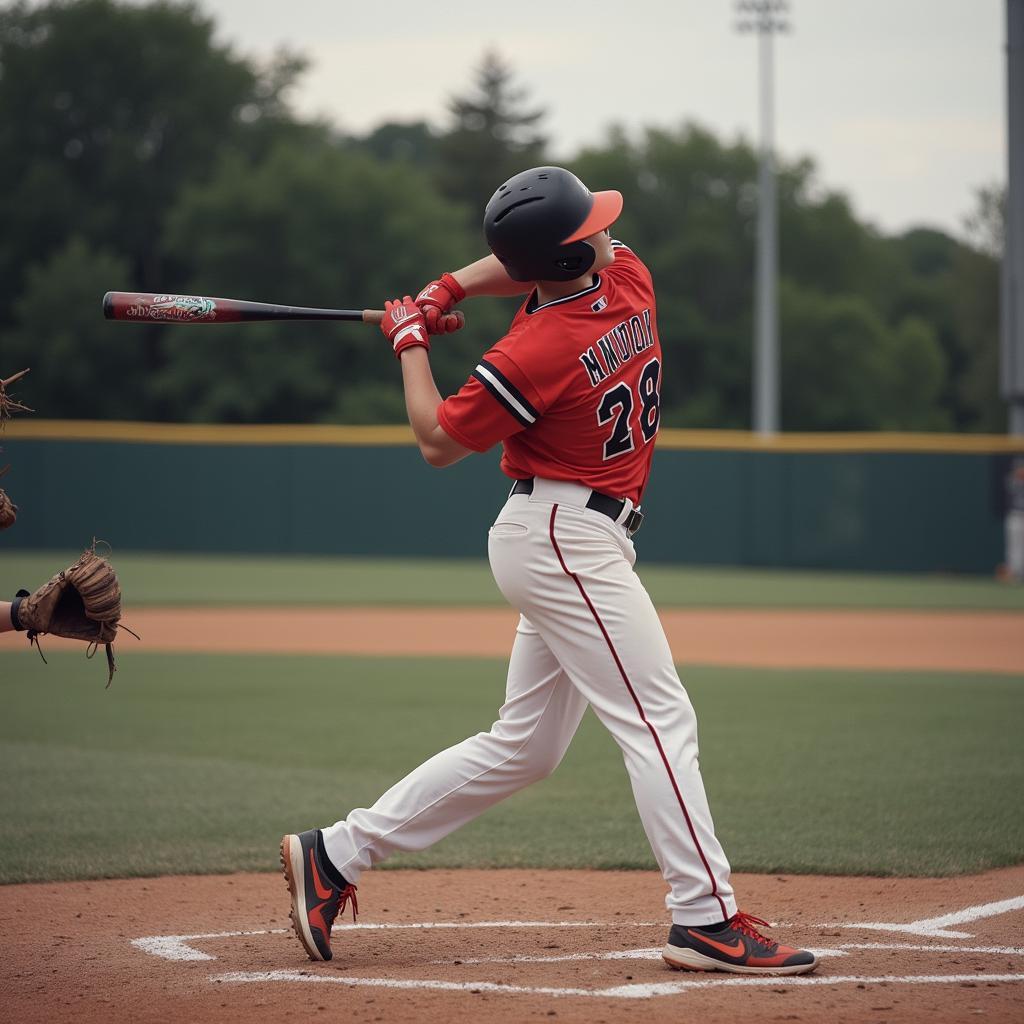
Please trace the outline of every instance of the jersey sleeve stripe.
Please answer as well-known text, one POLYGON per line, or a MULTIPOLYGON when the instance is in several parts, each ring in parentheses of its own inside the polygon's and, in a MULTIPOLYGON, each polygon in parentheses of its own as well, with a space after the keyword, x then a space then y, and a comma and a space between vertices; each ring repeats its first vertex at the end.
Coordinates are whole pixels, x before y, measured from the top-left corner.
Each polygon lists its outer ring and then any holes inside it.
POLYGON ((631 251, 628 246, 624 243, 615 239, 611 239, 611 245, 613 249, 624 249, 628 251, 631 251))
POLYGON ((529 402, 504 374, 486 360, 482 360, 472 374, 513 417, 524 426, 532 425, 537 420, 537 412, 529 402))

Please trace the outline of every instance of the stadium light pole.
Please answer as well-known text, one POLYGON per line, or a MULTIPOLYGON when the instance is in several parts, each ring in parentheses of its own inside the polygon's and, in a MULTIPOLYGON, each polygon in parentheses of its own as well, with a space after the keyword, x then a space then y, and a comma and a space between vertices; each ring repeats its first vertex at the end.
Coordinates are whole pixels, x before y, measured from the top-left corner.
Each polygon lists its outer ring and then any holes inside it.
POLYGON ((1009 402, 1009 434, 1024 435, 1024 0, 1006 0, 1007 105, 1007 187, 1005 240, 1002 267, 1002 312, 1001 380, 1003 397, 1009 402))
POLYGON ((754 336, 752 418, 754 430, 762 436, 773 436, 780 428, 780 385, 777 289, 778 274, 777 196, 774 151, 774 89, 773 38, 776 32, 786 32, 790 29, 788 0, 736 0, 737 30, 741 32, 757 32, 759 39, 759 61, 760 124, 757 249, 755 283, 755 332, 754 336))
MULTIPOLYGON (((1006 0, 1007 126, 1007 188, 1005 233, 1001 287, 1001 392, 1009 404, 1009 432, 1011 436, 1024 437, 1024 0, 1006 0)), ((1005 485, 1005 566, 1008 579, 1024 583, 1024 458, 1018 456, 1010 461, 1005 485)))

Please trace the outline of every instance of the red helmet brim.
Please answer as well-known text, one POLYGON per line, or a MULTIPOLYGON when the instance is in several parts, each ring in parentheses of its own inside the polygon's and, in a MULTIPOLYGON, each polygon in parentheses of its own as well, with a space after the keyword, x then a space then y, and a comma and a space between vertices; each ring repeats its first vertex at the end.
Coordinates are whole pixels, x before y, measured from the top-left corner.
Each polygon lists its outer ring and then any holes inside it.
POLYGON ((620 192, 612 190, 593 193, 594 203, 587 217, 577 230, 560 243, 567 244, 579 241, 606 229, 620 216, 623 205, 623 198, 620 192))

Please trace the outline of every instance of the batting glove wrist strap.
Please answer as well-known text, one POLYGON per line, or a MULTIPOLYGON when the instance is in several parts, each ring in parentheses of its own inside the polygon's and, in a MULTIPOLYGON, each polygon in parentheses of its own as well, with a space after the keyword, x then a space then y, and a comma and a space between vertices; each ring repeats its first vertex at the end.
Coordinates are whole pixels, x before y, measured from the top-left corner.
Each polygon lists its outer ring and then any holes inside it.
POLYGON ((466 297, 466 292, 451 273, 446 272, 438 279, 431 282, 420 291, 415 300, 417 306, 423 314, 429 334, 449 334, 464 327, 464 318, 461 312, 452 312, 452 307, 466 297))
POLYGON ((466 296, 466 292, 451 273, 445 271, 440 278, 431 282, 420 291, 416 298, 416 303, 421 309, 425 307, 432 307, 443 313, 449 312, 453 306, 462 301, 466 296))
POLYGON ((405 296, 403 300, 390 300, 385 302, 385 313, 381 323, 381 330, 391 342, 396 357, 400 356, 402 351, 413 346, 421 346, 429 351, 430 347, 426 322, 422 314, 410 296, 405 296))
POLYGON ((467 297, 465 290, 451 273, 444 272, 438 282, 443 285, 451 295, 451 301, 448 308, 460 302, 467 297))

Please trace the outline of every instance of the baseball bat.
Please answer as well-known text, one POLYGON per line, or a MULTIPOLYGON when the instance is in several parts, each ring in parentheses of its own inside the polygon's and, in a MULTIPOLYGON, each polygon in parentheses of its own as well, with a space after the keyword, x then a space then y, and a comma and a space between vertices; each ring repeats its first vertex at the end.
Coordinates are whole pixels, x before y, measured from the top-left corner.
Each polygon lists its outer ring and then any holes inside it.
POLYGON ((363 309, 333 309, 290 306, 236 299, 193 295, 109 291, 103 296, 103 316, 109 320, 185 324, 294 320, 301 321, 334 320, 379 324, 383 317, 383 310, 363 309))

